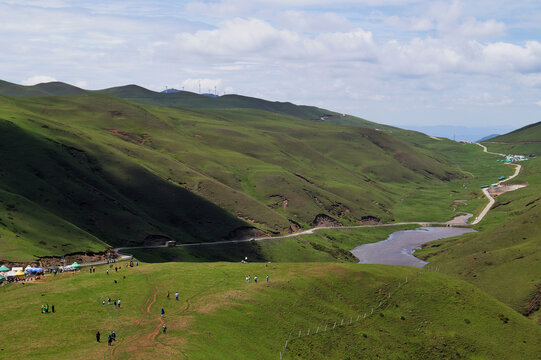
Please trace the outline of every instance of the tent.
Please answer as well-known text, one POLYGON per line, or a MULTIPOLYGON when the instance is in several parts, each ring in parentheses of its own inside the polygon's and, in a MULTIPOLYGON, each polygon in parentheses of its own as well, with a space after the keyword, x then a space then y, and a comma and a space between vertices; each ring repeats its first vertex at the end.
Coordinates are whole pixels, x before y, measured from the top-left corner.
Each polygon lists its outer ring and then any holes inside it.
POLYGON ((8 272, 9 270, 10 269, 3 265, 1 266, 0 267, 0 272, 8 272))
POLYGON ((57 271, 61 268, 59 266, 53 265, 46 268, 50 271, 57 271))
POLYGON ((81 265, 76 262, 75 262, 69 266, 71 266, 71 267, 75 268, 79 268, 81 265))
POLYGON ((25 274, 22 270, 18 270, 15 272, 15 276, 25 276, 25 274))

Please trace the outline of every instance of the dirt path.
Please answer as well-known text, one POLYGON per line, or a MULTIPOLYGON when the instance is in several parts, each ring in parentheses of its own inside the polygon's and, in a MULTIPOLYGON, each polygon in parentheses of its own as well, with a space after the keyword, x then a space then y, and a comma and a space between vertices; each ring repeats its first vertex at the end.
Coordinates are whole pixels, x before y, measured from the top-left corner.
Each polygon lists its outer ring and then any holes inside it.
MULTIPOLYGON (((483 193, 489 202, 482 211, 470 225, 475 225, 479 223, 485 216, 495 203, 495 199, 489 194, 488 188, 482 189, 483 193)), ((505 164, 515 166, 515 170, 514 174, 501 181, 497 183, 499 185, 512 179, 519 175, 521 169, 521 165, 517 164, 505 164)), ((482 150, 486 153, 497 155, 505 157, 505 154, 496 153, 488 151, 487 147, 479 143, 474 143, 484 149, 482 150)))

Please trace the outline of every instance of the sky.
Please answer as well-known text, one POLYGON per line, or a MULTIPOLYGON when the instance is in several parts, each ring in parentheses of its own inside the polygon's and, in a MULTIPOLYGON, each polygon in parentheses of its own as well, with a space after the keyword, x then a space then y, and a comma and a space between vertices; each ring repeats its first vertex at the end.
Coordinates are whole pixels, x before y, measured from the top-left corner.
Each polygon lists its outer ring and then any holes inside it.
POLYGON ((228 0, 205 1, 27 0, 0 0, 0 79, 26 85, 58 80, 87 89, 98 89, 129 84, 136 84, 158 91, 173 87, 197 92, 200 84, 203 92, 234 93, 271 100, 313 105, 395 126, 432 129, 454 126, 458 128, 487 128, 487 134, 502 132, 541 121, 541 2, 534 0, 419 1, 413 0, 228 0))

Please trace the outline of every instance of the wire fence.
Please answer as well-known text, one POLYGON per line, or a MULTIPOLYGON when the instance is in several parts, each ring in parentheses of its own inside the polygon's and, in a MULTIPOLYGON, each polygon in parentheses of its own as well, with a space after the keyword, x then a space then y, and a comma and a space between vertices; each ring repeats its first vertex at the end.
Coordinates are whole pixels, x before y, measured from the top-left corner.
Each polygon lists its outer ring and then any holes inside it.
POLYGON ((399 283, 390 291, 388 293, 384 299, 378 302, 378 304, 372 307, 366 312, 356 314, 356 316, 351 316, 348 318, 340 318, 333 322, 321 324, 315 326, 302 329, 299 329, 298 333, 294 332, 290 333, 279 353, 279 359, 282 360, 285 356, 288 345, 292 340, 304 337, 317 335, 318 334, 323 334, 343 327, 352 325, 373 316, 375 311, 386 305, 400 289, 415 277, 421 276, 427 272, 438 272, 440 271, 439 267, 432 265, 427 265, 422 270, 417 272, 411 276, 406 277, 404 281, 399 283))

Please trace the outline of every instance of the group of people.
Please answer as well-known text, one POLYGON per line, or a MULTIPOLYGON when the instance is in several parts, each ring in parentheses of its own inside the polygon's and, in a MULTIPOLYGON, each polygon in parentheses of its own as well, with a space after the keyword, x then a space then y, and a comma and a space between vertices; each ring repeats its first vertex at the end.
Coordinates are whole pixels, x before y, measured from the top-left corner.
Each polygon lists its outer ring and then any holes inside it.
MULTIPOLYGON (((111 346, 113 341, 116 341, 116 334, 114 330, 108 335, 108 345, 111 346)), ((101 336, 100 332, 98 330, 96 333, 96 341, 99 342, 100 342, 101 336)))
MULTIPOLYGON (((178 301, 179 299, 179 294, 177 291, 175 294, 175 300, 178 301)), ((167 299, 171 298, 170 297, 170 293, 168 290, 166 294, 167 299)))
MULTIPOLYGON (((41 313, 49 313, 49 304, 45 304, 47 305, 41 305, 41 313)), ((54 313, 55 313, 55 310, 54 303, 51 308, 51 312, 54 313)))
MULTIPOLYGON (((112 301, 114 306, 116 307, 114 308, 120 308, 121 302, 121 301, 119 298, 118 300, 111 300, 110 296, 107 300, 107 303, 110 305, 112 301)), ((105 305, 105 300, 103 300, 102 303, 102 305, 105 305)))
MULTIPOLYGON (((251 276, 249 275, 247 276, 246 277, 246 283, 250 283, 251 279, 251 276)), ((258 276, 256 275, 254 275, 254 279, 253 277, 255 283, 259 282, 258 281, 258 276)), ((269 275, 266 275, 266 281, 268 284, 269 280, 269 275)))
POLYGON ((91 273, 95 273, 96 268, 92 266, 89 268, 89 272, 91 273))

